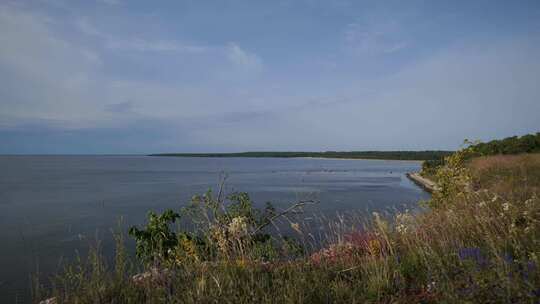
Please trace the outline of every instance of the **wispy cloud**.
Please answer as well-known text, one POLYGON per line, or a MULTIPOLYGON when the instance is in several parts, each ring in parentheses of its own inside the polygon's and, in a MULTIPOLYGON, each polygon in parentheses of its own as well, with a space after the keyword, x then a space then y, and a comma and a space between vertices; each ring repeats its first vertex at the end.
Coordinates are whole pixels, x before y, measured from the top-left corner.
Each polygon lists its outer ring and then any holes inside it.
POLYGON ((230 61, 238 65, 247 69, 251 69, 256 70, 260 69, 262 66, 262 62, 260 58, 255 54, 247 51, 241 48, 238 44, 234 43, 230 43, 227 47, 227 56, 230 61))
POLYGON ((76 20, 75 24, 78 29, 84 34, 89 36, 93 36, 104 39, 109 39, 110 36, 99 30, 86 18, 85 17, 81 17, 76 20))
POLYGON ((216 45, 212 46, 208 45, 191 44, 173 40, 152 40, 139 37, 132 38, 128 38, 116 35, 112 35, 99 29, 91 23, 85 18, 79 18, 76 23, 77 27, 83 34, 101 39, 103 43, 103 47, 110 50, 119 51, 146 52, 161 52, 195 54, 200 54, 213 52, 224 57, 231 63, 237 67, 245 71, 259 71, 263 66, 262 61, 259 56, 242 48, 238 43, 231 42, 224 46, 216 45))
POLYGON ((209 48, 204 46, 194 45, 189 45, 185 44, 175 41, 170 41, 164 40, 152 41, 139 38, 134 39, 126 40, 122 40, 108 39, 105 45, 107 48, 115 50, 124 50, 144 52, 176 52, 197 53, 206 52, 209 48))
POLYGON ((0 68, 0 81, 5 89, 0 91, 1 95, 0 109, 5 115, 18 116, 33 116, 45 119, 55 119, 69 112, 71 116, 77 114, 83 117, 93 112, 84 101, 84 91, 89 89, 93 85, 92 81, 93 75, 100 66, 101 59, 99 54, 88 48, 68 42, 50 29, 50 23, 38 14, 29 13, 8 5, 0 5, 0 68), (61 115, 58 109, 63 110, 61 115))
POLYGON ((141 38, 142 37, 129 38, 117 36, 105 32, 99 29, 85 18, 79 18, 76 22, 78 29, 85 35, 96 37, 102 40, 104 47, 112 50, 146 52, 175 52, 198 53, 209 51, 209 47, 200 45, 188 44, 173 40, 153 40, 141 38))
POLYGON ((400 34, 399 25, 395 22, 378 22, 380 23, 371 22, 355 23, 357 22, 348 24, 343 34, 344 40, 348 48, 360 54, 390 54, 401 50, 407 47, 409 44, 400 34))
POLYGON ((133 102, 129 101, 124 101, 126 102, 122 102, 105 105, 104 109, 108 112, 115 113, 127 113, 131 112, 134 108, 135 106, 133 102))

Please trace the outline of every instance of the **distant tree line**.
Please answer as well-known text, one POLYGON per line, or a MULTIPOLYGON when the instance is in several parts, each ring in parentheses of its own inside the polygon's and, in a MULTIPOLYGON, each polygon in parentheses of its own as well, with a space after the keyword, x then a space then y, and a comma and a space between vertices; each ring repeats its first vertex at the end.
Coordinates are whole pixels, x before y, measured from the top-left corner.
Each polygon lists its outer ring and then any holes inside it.
MULTIPOLYGON (((493 140, 485 143, 481 142, 474 143, 469 147, 471 152, 469 157, 474 157, 504 154, 506 155, 511 154, 534 153, 540 153, 540 131, 535 134, 528 134, 520 137, 516 136, 509 137, 499 140, 493 140)), ((433 177, 438 167, 439 167, 445 163, 444 156, 437 159, 431 159, 423 161, 422 170, 422 175, 433 177)), ((471 143, 467 139, 465 143, 471 143)))
POLYGON ((471 147, 475 154, 482 156, 501 154, 512 154, 531 153, 540 152, 540 132, 534 134, 529 134, 519 137, 518 136, 508 137, 501 140, 494 140, 484 143, 479 143, 475 144, 471 147))
POLYGON ((176 153, 154 154, 150 156, 194 157, 253 157, 257 158, 262 157, 288 158, 309 157, 327 158, 350 159, 376 159, 399 160, 434 160, 441 159, 451 154, 453 151, 348 151, 344 152, 334 151, 327 151, 325 152, 251 152, 229 153, 176 153))

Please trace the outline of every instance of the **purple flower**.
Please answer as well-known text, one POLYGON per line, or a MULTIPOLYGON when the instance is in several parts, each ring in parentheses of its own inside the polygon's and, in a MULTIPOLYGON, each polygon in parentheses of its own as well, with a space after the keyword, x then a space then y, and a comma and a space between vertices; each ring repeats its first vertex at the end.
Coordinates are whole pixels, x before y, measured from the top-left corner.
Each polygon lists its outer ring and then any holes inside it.
POLYGON ((529 281, 529 279, 532 275, 533 276, 537 269, 537 267, 534 261, 529 260, 526 265, 526 267, 523 267, 523 268, 521 272, 522 276, 525 281, 529 281))
POLYGON ((527 270, 529 273, 533 273, 537 271, 537 266, 534 261, 529 260, 527 264, 527 270))
POLYGON ((483 267, 487 266, 487 259, 483 256, 481 251, 479 248, 475 247, 471 247, 467 248, 463 248, 459 250, 458 255, 458 256, 461 261, 470 260, 475 262, 477 266, 483 267))
POLYGON ((505 253, 503 257, 504 261, 508 264, 512 264, 514 263, 514 259, 512 254, 508 253, 505 253))

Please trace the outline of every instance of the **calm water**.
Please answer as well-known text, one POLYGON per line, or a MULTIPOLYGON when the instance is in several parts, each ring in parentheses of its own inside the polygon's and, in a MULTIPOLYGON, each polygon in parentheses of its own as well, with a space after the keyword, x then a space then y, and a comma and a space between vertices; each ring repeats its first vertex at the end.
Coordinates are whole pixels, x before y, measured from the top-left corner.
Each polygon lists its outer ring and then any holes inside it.
POLYGON ((267 201, 272 201, 276 207, 284 207, 299 199, 315 199, 320 201, 316 211, 327 214, 355 210, 382 209, 416 203, 419 199, 427 199, 428 195, 414 185, 404 176, 405 172, 419 169, 420 163, 414 162, 367 160, 293 159, 263 158, 181 158, 134 156, 0 156, 0 303, 13 302, 17 296, 21 302, 28 298, 29 274, 35 272, 37 267, 44 273, 55 273, 61 258, 70 259, 77 249, 84 250, 91 240, 98 236, 103 242, 105 252, 111 252, 110 229, 116 226, 119 217, 123 217, 125 226, 143 223, 148 210, 162 210, 168 208, 176 208, 195 194, 201 193, 218 184, 221 171, 228 174, 227 191, 248 191, 256 203, 262 205, 267 201))

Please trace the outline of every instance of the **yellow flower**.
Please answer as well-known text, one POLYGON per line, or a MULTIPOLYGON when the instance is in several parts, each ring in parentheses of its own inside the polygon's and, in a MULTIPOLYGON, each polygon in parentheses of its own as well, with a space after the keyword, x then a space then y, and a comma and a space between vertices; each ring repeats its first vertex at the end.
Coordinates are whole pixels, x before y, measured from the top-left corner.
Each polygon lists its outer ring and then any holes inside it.
POLYGON ((380 241, 376 239, 373 239, 368 242, 368 249, 371 255, 378 255, 380 252, 382 247, 380 241))
POLYGON ((302 232, 300 228, 300 225, 297 223, 291 223, 291 228, 293 229, 300 234, 302 234, 302 232))
POLYGON ((242 268, 246 267, 247 265, 247 260, 242 258, 243 259, 240 259, 236 260, 236 262, 237 266, 238 266, 242 268))

